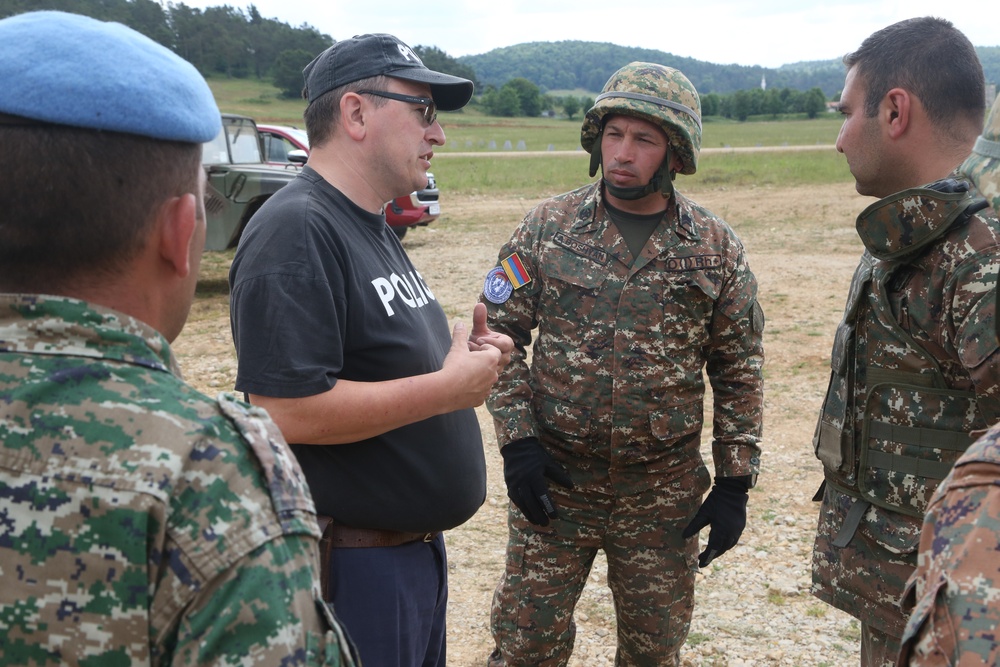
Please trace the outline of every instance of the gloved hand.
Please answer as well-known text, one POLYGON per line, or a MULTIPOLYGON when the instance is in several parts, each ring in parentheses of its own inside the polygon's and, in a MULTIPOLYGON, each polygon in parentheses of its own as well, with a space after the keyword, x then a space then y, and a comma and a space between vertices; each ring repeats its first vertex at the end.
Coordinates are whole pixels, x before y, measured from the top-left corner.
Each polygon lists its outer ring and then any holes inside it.
POLYGON ((749 476, 742 477, 717 478, 713 487, 698 510, 695 516, 682 533, 682 537, 686 539, 695 535, 707 525, 711 526, 706 548, 699 556, 699 567, 705 567, 713 560, 737 544, 746 524, 746 507, 750 485, 749 476))
POLYGON ((557 518, 557 511, 549 493, 549 487, 545 477, 566 488, 573 488, 572 482, 565 468, 553 460, 534 436, 514 441, 502 447, 501 451, 504 461, 504 475, 510 500, 516 505, 530 522, 537 525, 547 526, 552 518, 557 518))

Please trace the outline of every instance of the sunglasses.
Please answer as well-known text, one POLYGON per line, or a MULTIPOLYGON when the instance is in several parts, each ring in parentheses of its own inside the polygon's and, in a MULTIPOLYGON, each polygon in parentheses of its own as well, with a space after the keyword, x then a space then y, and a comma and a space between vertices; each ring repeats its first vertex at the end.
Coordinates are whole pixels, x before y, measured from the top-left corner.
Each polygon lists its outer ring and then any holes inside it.
POLYGON ((357 94, 366 94, 393 100, 415 104, 423 106, 423 118, 428 127, 434 123, 437 117, 436 106, 432 98, 413 96, 385 91, 365 90, 359 90, 357 94))

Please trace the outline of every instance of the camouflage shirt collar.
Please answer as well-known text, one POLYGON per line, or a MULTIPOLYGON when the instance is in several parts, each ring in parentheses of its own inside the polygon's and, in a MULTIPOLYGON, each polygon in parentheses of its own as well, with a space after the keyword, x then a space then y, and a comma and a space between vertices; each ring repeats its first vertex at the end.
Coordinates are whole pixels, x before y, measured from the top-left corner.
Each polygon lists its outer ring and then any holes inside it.
POLYGON ((30 354, 75 356, 111 360, 169 372, 179 377, 181 373, 166 339, 152 327, 128 315, 106 308, 68 297, 24 294, 0 294, 0 353, 9 352, 30 354))
POLYGON ((881 260, 903 260, 915 254, 944 234, 948 229, 978 197, 973 190, 944 192, 926 187, 918 187, 904 190, 882 199, 867 207, 857 218, 856 228, 865 246, 872 255, 881 260))
MULTIPOLYGON (((599 219, 597 215, 603 201, 603 191, 600 180, 589 186, 590 190, 585 195, 577 212, 576 218, 572 226, 572 232, 594 231, 598 229, 599 219)), ((700 237, 692 210, 691 201, 674 189, 674 219, 677 220, 676 229, 678 235, 690 241, 698 241, 700 237)), ((606 214, 600 218, 600 222, 606 225, 610 223, 610 217, 606 214)))

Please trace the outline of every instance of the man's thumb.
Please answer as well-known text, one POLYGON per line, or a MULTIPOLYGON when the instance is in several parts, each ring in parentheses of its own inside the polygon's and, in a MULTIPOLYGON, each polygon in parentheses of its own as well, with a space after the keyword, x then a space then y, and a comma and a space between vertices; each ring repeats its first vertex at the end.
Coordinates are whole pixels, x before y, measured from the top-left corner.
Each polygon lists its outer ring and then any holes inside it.
POLYGON ((485 335, 490 332, 487 326, 487 309, 484 303, 477 303, 474 308, 473 315, 473 327, 472 334, 473 338, 485 335))

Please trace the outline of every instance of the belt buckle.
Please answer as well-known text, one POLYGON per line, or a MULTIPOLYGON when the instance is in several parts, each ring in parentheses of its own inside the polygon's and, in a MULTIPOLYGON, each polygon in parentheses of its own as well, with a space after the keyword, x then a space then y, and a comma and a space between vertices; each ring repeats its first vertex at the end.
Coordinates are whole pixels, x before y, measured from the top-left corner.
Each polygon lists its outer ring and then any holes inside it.
POLYGON ((423 536, 422 541, 425 543, 429 543, 433 541, 436 534, 432 533, 427 533, 423 536))

